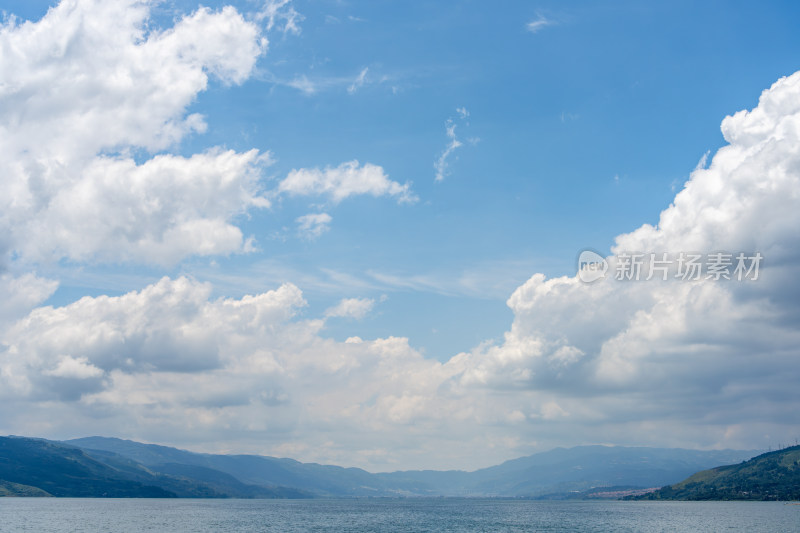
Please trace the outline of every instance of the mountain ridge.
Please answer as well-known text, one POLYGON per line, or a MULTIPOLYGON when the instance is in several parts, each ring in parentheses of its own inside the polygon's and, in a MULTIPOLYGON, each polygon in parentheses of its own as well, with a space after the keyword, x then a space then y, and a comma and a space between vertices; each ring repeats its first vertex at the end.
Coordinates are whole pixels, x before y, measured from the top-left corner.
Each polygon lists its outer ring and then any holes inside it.
POLYGON ((594 497, 669 485, 700 471, 749 459, 758 452, 735 450, 705 451, 679 449, 607 446, 598 445, 556 449, 510 460, 495 466, 469 471, 410 470, 375 474, 359 468, 299 462, 293 459, 253 455, 226 455, 198 453, 165 446, 107 437, 87 437, 61 442, 21 437, 0 437, 0 495, 226 498, 395 497, 487 497, 548 499, 594 497))
POLYGON ((704 451, 665 448, 621 447, 598 445, 556 449, 510 460, 495 466, 469 471, 410 470, 385 473, 371 473, 361 469, 301 462, 291 459, 252 455, 226 455, 204 454, 156 445, 105 437, 88 437, 67 441, 89 450, 100 448, 122 454, 152 467, 168 462, 176 462, 211 468, 230 474, 244 482, 254 484, 274 483, 306 490, 321 496, 451 496, 536 497, 552 493, 582 491, 605 486, 658 487, 681 479, 703 469, 748 459, 759 452, 734 450, 704 451))
POLYGON ((697 472, 681 482, 663 487, 656 491, 630 499, 665 500, 800 500, 800 446, 792 446, 780 450, 772 451, 759 455, 741 463, 721 466, 697 472))

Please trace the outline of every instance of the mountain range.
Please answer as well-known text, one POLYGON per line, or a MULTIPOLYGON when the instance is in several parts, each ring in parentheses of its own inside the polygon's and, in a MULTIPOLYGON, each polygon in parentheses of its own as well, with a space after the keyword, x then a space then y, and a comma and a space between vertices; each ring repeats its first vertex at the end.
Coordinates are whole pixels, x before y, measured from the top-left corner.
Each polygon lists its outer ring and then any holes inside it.
POLYGON ((326 497, 403 497, 448 496, 560 498, 606 491, 660 487, 676 483, 699 471, 749 459, 759 452, 732 450, 705 451, 658 448, 597 446, 561 448, 508 461, 499 465, 474 471, 403 471, 388 473, 371 473, 361 469, 301 462, 291 459, 252 455, 224 455, 196 453, 169 447, 106 437, 89 437, 60 442, 22 437, 0 437, 0 495, 53 496, 295 498, 326 497))

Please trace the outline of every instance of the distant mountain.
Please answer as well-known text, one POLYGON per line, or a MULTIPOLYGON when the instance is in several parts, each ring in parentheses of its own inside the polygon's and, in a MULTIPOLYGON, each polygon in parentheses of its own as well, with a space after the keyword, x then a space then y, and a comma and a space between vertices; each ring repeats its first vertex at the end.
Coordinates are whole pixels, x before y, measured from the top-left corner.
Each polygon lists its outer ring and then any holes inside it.
POLYGON ((102 453, 111 453, 135 462, 154 472, 173 475, 178 474, 178 465, 182 465, 182 473, 194 479, 203 479, 198 468, 226 474, 242 483, 264 487, 285 486, 323 497, 384 496, 488 496, 511 497, 555 497, 559 494, 591 493, 597 487, 615 487, 638 488, 657 487, 676 482, 697 471, 750 458, 758 452, 748 451, 703 451, 672 449, 587 446, 554 450, 508 461, 500 465, 471 472, 459 471, 409 471, 375 474, 359 469, 299 462, 294 460, 250 455, 219 455, 195 453, 162 446, 104 437, 90 437, 67 441, 82 448, 91 456, 102 460, 102 453))
POLYGON ((110 452, 137 462, 153 471, 169 473, 174 471, 175 465, 207 469, 227 474, 244 483, 266 487, 284 486, 320 496, 386 496, 411 494, 404 483, 387 483, 377 476, 361 469, 311 463, 301 463, 295 460, 251 455, 219 455, 195 453, 168 447, 113 438, 89 437, 66 441, 70 444, 80 447, 93 457, 101 458, 100 452, 110 452))
POLYGON ((706 468, 750 458, 756 452, 731 450, 713 451, 635 447, 583 446, 567 449, 561 448, 511 461, 478 472, 483 477, 478 487, 481 491, 501 495, 525 495, 532 496, 544 493, 579 491, 600 487, 620 486, 657 487, 706 468))
POLYGON ((658 487, 706 468, 750 458, 758 452, 729 450, 711 451, 635 447, 582 446, 567 449, 561 448, 508 461, 499 465, 471 472, 401 472, 381 475, 389 479, 418 480, 420 488, 425 487, 432 491, 452 495, 470 495, 512 497, 551 497, 556 494, 588 491, 598 487, 658 487))
POLYGON ((697 500, 800 500, 800 445, 776 451, 763 454, 741 463, 727 466, 722 466, 699 472, 681 482, 637 498, 638 499, 697 500))
POLYGON ((204 498, 310 498, 312 494, 298 489, 276 486, 263 486, 244 483, 238 479, 224 472, 205 467, 176 462, 147 466, 122 455, 103 450, 83 449, 85 453, 96 460, 117 470, 130 479, 155 485, 174 493, 179 497, 204 498))

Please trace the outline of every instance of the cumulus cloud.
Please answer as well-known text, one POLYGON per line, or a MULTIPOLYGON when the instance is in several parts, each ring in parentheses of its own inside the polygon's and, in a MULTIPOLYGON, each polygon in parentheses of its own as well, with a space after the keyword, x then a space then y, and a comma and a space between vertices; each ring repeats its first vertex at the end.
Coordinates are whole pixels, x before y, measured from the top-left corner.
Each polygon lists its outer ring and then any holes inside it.
POLYGON ((174 280, 165 279, 142 290, 117 297, 87 297, 62 308, 44 307, 37 309, 8 329, 5 338, 7 347, 3 356, 2 375, 8 378, 3 387, 6 395, 23 394, 45 398, 55 393, 49 380, 42 384, 41 376, 74 377, 78 375, 96 377, 98 368, 108 380, 116 372, 144 375, 155 372, 195 373, 221 368, 232 354, 221 348, 251 333, 273 328, 293 315, 295 308, 305 304, 299 291, 295 286, 287 285, 269 293, 236 300, 209 301, 211 286, 182 278, 174 280), (232 339, 222 340, 227 332, 233 334, 232 339), (242 319, 231 331, 230 323, 242 319))
POLYGON ((102 375, 104 371, 89 363, 87 357, 75 358, 68 356, 61 356, 55 368, 44 370, 43 375, 66 378, 85 379, 98 377, 102 375))
POLYGON ((28 239, 16 247, 25 258, 46 259, 51 255, 86 261, 145 260, 152 263, 170 264, 190 255, 208 255, 227 254, 246 250, 247 243, 240 229, 231 223, 231 218, 252 208, 269 207, 269 201, 258 195, 259 167, 264 158, 254 150, 242 153, 214 149, 188 158, 169 155, 157 156, 140 165, 128 158, 97 157, 85 168, 79 181, 62 187, 38 216, 23 228, 28 239))
MULTIPOLYGON (((133 426, 141 437, 166 439, 166 433, 218 444, 225 433, 245 442, 255 437, 276 454, 280 446, 297 446, 302 455, 330 458, 356 442, 330 444, 330 431, 334 426, 356 430, 362 436, 373 433, 371 445, 377 445, 381 428, 414 423, 417 414, 427 412, 435 388, 442 380, 442 365, 425 359, 400 338, 338 343, 319 335, 325 320, 297 318, 306 301, 297 287, 287 284, 269 292, 236 299, 210 299, 211 287, 186 278, 164 279, 142 290, 117 297, 86 297, 63 308, 41 307, 5 331, 0 359, 0 394, 6 404, 27 405, 25 411, 7 410, 14 426, 29 432, 47 427, 49 432, 74 431, 74 427, 129 436, 133 426)), ((355 299, 343 301, 326 315, 361 317, 373 302, 355 299)))
POLYGON ((150 3, 137 0, 59 2, 38 22, 7 21, 0 29, 0 101, 0 170, 5 178, 0 186, 0 231, 8 236, 2 251, 28 261, 105 259, 150 262, 172 261, 196 253, 227 253, 246 250, 246 241, 231 220, 249 208, 268 206, 257 187, 257 168, 267 160, 254 152, 239 154, 215 149, 192 157, 162 156, 135 164, 130 153, 135 150, 157 151, 170 147, 189 134, 207 129, 203 116, 185 111, 213 77, 225 84, 238 84, 248 78, 267 44, 258 27, 229 6, 215 12, 202 7, 164 30, 148 29, 150 3), (182 240, 175 251, 165 251, 182 240))
POLYGON ((739 112, 723 120, 722 131, 729 144, 718 151, 707 168, 700 164, 670 207, 663 211, 657 226, 647 225, 617 238, 608 261, 610 277, 588 285, 575 277, 548 279, 538 273, 515 291, 508 302, 516 318, 503 344, 483 348, 465 356, 470 361, 460 383, 548 392, 568 404, 591 397, 580 409, 565 408, 571 419, 585 423, 625 420, 630 435, 643 426, 666 427, 680 419, 686 428, 671 435, 707 445, 756 446, 763 435, 742 435, 741 427, 769 425, 769 432, 787 438, 799 420, 793 408, 799 399, 793 383, 800 377, 800 353, 797 348, 800 293, 797 284, 800 212, 797 208, 800 188, 800 77, 800 72, 780 80, 763 93, 755 110, 739 112), (658 253, 700 252, 713 255, 718 251, 761 253, 765 261, 757 280, 715 280, 704 275, 698 281, 681 281, 671 269, 667 280, 617 281, 613 275, 631 252, 658 253))
MULTIPOLYGON (((722 127, 729 144, 717 151, 707 167, 699 166, 655 226, 645 225, 616 239, 608 274, 615 273, 627 252, 740 251, 763 253, 764 264, 757 280, 616 280, 614 274, 590 284, 573 275, 550 279, 536 273, 507 300, 515 319, 501 343, 486 343, 443 362, 423 356, 400 337, 335 341, 322 335, 326 318, 337 316, 361 317, 374 302, 347 298, 318 318, 303 318, 304 297, 294 285, 239 299, 212 299, 210 286, 187 279, 165 280, 120 297, 85 298, 63 308, 40 307, 13 323, 4 334, 0 354, 0 393, 10 406, 5 423, 23 433, 72 434, 76 425, 85 433, 102 432, 205 449, 228 449, 223 433, 235 441, 236 449, 383 469, 402 467, 482 467, 539 446, 573 443, 583 434, 589 442, 751 448, 790 438, 799 423, 797 383, 800 379, 798 261, 800 214, 800 73, 783 79, 763 93, 756 109, 726 118, 722 127)), ((334 195, 319 171, 313 180, 289 182, 300 190, 334 195)))
MULTIPOLYGON (((797 382, 800 378, 798 276, 800 161, 800 73, 779 81, 761 96, 758 108, 726 118, 722 127, 729 144, 715 153, 707 168, 699 166, 655 227, 647 225, 617 238, 608 273, 613 274, 627 251, 760 251, 765 258, 758 280, 682 280, 618 281, 611 275, 589 284, 572 275, 551 279, 536 273, 508 298, 515 319, 502 342, 484 344, 441 363, 414 350, 406 338, 351 338, 339 343, 321 333, 328 317, 362 317, 375 303, 367 299, 345 299, 318 318, 301 316, 305 298, 294 285, 239 299, 211 299, 211 286, 186 279, 167 280, 119 297, 86 298, 62 308, 40 307, 14 323, 4 334, 0 356, 0 389, 18 417, 5 423, 22 431, 64 435, 76 423, 85 433, 97 431, 205 449, 235 449, 384 469, 399 467, 469 467, 490 464, 538 446, 578 443, 583 434, 589 442, 751 448, 790 438, 799 423, 797 382)), ((308 191, 327 191, 312 180, 308 191)))
POLYGON ((3 144, 16 151, 35 149, 59 160, 94 156, 98 151, 128 146, 161 149, 171 145, 189 132, 204 129, 202 117, 185 114, 185 109, 208 84, 209 74, 227 83, 240 83, 248 77, 266 45, 255 25, 245 21, 235 9, 227 7, 218 12, 202 8, 178 21, 173 28, 148 33, 145 29, 149 16, 148 3, 135 0, 80 0, 58 4, 40 21, 17 24, 12 21, 2 27, 0 71, 4 81, 0 94, 4 102, 0 116, 5 127, 3 144))
POLYGON ((390 196, 397 198, 398 203, 409 203, 416 202, 417 198, 410 189, 410 183, 401 184, 389 179, 382 167, 368 163, 361 165, 356 159, 342 164, 337 167, 318 168, 293 170, 288 175, 278 186, 277 192, 295 196, 326 196, 334 203, 338 203, 349 197, 359 195, 370 195, 375 197, 390 196))
POLYGON ((25 315, 37 305, 44 301, 54 293, 58 286, 58 282, 54 280, 44 279, 30 273, 14 276, 9 273, 2 273, 0 277, 0 323, 0 331, 6 323, 12 322, 25 315))
POLYGON ((341 300, 337 305, 326 310, 325 317, 341 317, 359 319, 363 318, 373 309, 375 302, 373 299, 365 298, 347 298, 341 300))

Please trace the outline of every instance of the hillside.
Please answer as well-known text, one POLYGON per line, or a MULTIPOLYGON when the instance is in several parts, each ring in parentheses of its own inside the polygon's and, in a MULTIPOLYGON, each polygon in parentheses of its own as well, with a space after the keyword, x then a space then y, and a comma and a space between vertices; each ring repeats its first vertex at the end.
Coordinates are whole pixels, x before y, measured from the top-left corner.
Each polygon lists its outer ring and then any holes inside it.
POLYGON ((65 497, 175 497, 172 492, 125 478, 116 470, 93 459, 78 448, 43 440, 18 437, 0 437, 0 478, 3 482, 4 491, 11 495, 49 495, 65 497))
POLYGON ((691 500, 800 500, 800 446, 794 446, 777 451, 766 453, 739 464, 718 467, 696 473, 680 483, 664 487, 656 491, 636 499, 691 500))
POLYGON ((6 481, 0 479, 0 497, 7 497, 11 496, 22 497, 50 497, 50 494, 38 488, 6 481))
POLYGON ((120 497, 177 497, 200 498, 294 498, 311 497, 309 493, 285 487, 249 485, 226 473, 208 468, 169 463, 152 468, 118 454, 106 451, 86 450, 68 444, 21 437, 0 437, 0 496, 120 497))

